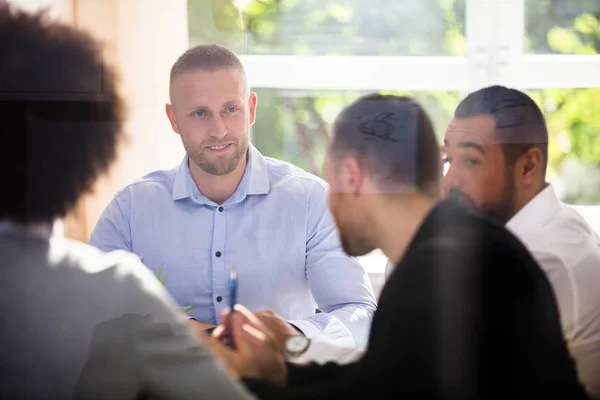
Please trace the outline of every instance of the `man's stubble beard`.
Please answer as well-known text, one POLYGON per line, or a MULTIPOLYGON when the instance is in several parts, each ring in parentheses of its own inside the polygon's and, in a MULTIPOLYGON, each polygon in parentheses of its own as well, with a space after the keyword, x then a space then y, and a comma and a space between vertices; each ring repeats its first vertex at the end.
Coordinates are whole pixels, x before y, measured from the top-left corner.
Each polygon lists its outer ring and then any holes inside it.
POLYGON ((205 146, 215 145, 219 142, 211 143, 204 142, 193 152, 191 152, 186 149, 188 156, 198 167, 208 174, 218 176, 224 176, 234 171, 246 155, 249 147, 249 142, 246 137, 242 142, 234 138, 234 147, 236 151, 227 159, 220 162, 210 162, 205 156, 204 152, 208 151, 205 146))
POLYGON ((506 181, 497 198, 494 202, 482 205, 481 209, 484 214, 504 225, 513 217, 516 212, 516 193, 513 175, 508 172, 506 181))

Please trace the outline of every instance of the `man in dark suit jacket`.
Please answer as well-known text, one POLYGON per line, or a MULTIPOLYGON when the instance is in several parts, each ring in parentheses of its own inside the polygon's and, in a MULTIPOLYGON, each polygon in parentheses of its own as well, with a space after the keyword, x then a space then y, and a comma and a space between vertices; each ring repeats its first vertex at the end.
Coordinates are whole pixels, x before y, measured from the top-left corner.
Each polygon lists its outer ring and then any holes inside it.
POLYGON ((397 265, 382 291, 373 322, 367 351, 357 362, 342 366, 334 363, 303 365, 285 363, 268 328, 242 307, 223 318, 232 326, 237 348, 233 351, 212 339, 213 347, 230 368, 246 378, 245 383, 256 394, 263 399, 366 398, 386 394, 388 398, 481 399, 588 398, 579 382, 561 332, 558 310, 552 289, 545 275, 522 244, 506 230, 478 214, 468 199, 454 197, 440 202, 440 182, 439 153, 432 125, 421 107, 412 99, 392 96, 372 95, 360 99, 344 110, 337 119, 325 164, 325 175, 331 186, 330 205, 346 252, 355 257, 379 248, 397 265))

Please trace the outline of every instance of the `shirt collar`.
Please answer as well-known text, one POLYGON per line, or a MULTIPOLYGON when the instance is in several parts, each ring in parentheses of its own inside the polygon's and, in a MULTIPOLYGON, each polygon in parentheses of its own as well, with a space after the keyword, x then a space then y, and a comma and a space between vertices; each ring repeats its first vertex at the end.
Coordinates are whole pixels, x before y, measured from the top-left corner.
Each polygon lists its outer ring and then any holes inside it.
POLYGON ((545 224, 562 206, 552 185, 550 183, 520 210, 509 220, 505 227, 522 240, 522 236, 525 236, 529 228, 536 229, 545 224))
POLYGON ((249 182, 247 194, 252 195, 257 195, 269 193, 270 188, 268 171, 266 161, 262 154, 253 145, 249 145, 249 157, 247 171, 249 170, 249 182))
MULTIPOLYGON (((267 194, 270 189, 269 179, 267 165, 265 159, 259 151, 250 143, 248 151, 248 159, 246 169, 239 185, 236 191, 228 201, 235 202, 241 201, 248 195, 254 195, 267 194)), ((197 197, 205 203, 212 203, 201 195, 191 175, 188 162, 189 158, 185 155, 177 171, 175 178, 172 194, 173 200, 177 200, 197 197)))

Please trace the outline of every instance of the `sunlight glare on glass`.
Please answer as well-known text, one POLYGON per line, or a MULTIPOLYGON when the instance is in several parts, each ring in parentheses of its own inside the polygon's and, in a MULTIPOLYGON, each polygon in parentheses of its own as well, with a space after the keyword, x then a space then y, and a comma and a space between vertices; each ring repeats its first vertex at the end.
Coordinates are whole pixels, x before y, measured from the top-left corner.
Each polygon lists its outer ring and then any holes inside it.
POLYGON ((234 0, 233 3, 236 8, 241 11, 241 10, 245 10, 253 1, 254 0, 234 0))

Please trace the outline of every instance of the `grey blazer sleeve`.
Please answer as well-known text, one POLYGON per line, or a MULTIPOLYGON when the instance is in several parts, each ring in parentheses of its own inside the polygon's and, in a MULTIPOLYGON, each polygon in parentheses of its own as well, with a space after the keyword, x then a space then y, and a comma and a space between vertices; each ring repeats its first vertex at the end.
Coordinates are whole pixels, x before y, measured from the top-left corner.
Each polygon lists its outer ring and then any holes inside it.
POLYGON ((236 380, 229 375, 222 364, 194 338, 185 323, 185 317, 178 313, 174 302, 151 272, 144 267, 135 256, 131 255, 128 259, 132 268, 121 266, 118 272, 118 290, 106 294, 115 297, 115 307, 122 309, 115 318, 96 324, 87 356, 76 385, 74 399, 127 399, 150 398, 179 399, 253 399, 252 395, 236 380))

